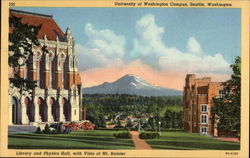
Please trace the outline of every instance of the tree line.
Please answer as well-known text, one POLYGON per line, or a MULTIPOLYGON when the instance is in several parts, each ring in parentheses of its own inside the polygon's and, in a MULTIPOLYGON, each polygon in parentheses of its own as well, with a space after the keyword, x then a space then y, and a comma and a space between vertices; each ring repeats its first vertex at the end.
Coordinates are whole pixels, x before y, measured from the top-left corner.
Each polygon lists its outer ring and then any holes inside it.
POLYGON ((87 119, 94 123, 100 127, 105 127, 105 121, 113 119, 119 114, 126 117, 131 115, 137 118, 142 118, 142 116, 147 118, 147 121, 142 121, 142 126, 149 127, 152 129, 158 128, 158 122, 160 121, 162 122, 161 126, 165 128, 181 128, 182 106, 182 96, 166 96, 152 97, 142 96, 123 94, 83 94, 83 104, 87 109, 87 119))

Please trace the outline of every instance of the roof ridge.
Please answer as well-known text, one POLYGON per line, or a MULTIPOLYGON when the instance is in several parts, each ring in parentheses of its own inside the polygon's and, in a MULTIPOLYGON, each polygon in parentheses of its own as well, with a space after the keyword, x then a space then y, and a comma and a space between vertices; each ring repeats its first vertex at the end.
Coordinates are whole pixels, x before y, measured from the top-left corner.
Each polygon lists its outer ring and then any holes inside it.
POLYGON ((38 13, 29 12, 20 10, 12 9, 10 9, 10 12, 22 13, 30 15, 44 17, 53 19, 53 15, 50 15, 38 13))

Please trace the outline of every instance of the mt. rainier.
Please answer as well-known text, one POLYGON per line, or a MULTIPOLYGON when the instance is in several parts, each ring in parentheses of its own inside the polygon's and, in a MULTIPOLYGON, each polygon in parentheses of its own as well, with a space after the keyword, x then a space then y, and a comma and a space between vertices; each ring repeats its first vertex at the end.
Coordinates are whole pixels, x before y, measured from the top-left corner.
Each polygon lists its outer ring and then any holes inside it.
POLYGON ((139 77, 135 75, 126 75, 111 83, 105 82, 102 84, 97 86, 86 88, 84 88, 83 93, 88 94, 127 94, 145 96, 180 96, 182 95, 182 91, 154 86, 149 83, 148 83, 139 77))

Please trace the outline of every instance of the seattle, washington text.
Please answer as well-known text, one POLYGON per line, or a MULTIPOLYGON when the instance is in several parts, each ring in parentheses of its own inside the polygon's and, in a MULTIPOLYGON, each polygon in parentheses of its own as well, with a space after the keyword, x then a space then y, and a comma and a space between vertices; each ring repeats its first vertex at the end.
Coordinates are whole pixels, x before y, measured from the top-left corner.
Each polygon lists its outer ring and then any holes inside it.
POLYGON ((140 6, 147 7, 180 7, 232 7, 232 4, 230 3, 222 3, 218 2, 214 3, 210 2, 205 3, 201 2, 191 2, 187 3, 183 2, 149 2, 145 1, 143 2, 114 2, 115 6, 126 7, 142 7, 140 6))

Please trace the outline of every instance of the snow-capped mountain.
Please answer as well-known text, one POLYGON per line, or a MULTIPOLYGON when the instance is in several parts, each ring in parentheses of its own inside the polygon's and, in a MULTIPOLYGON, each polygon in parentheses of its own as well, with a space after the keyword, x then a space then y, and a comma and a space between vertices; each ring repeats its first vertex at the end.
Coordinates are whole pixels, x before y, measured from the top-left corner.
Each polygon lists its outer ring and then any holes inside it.
POLYGON ((83 89, 83 93, 88 94, 129 94, 133 95, 150 96, 180 96, 182 95, 182 91, 154 86, 149 83, 148 83, 139 77, 135 75, 126 75, 111 83, 105 82, 102 84, 97 86, 86 88, 83 89))

